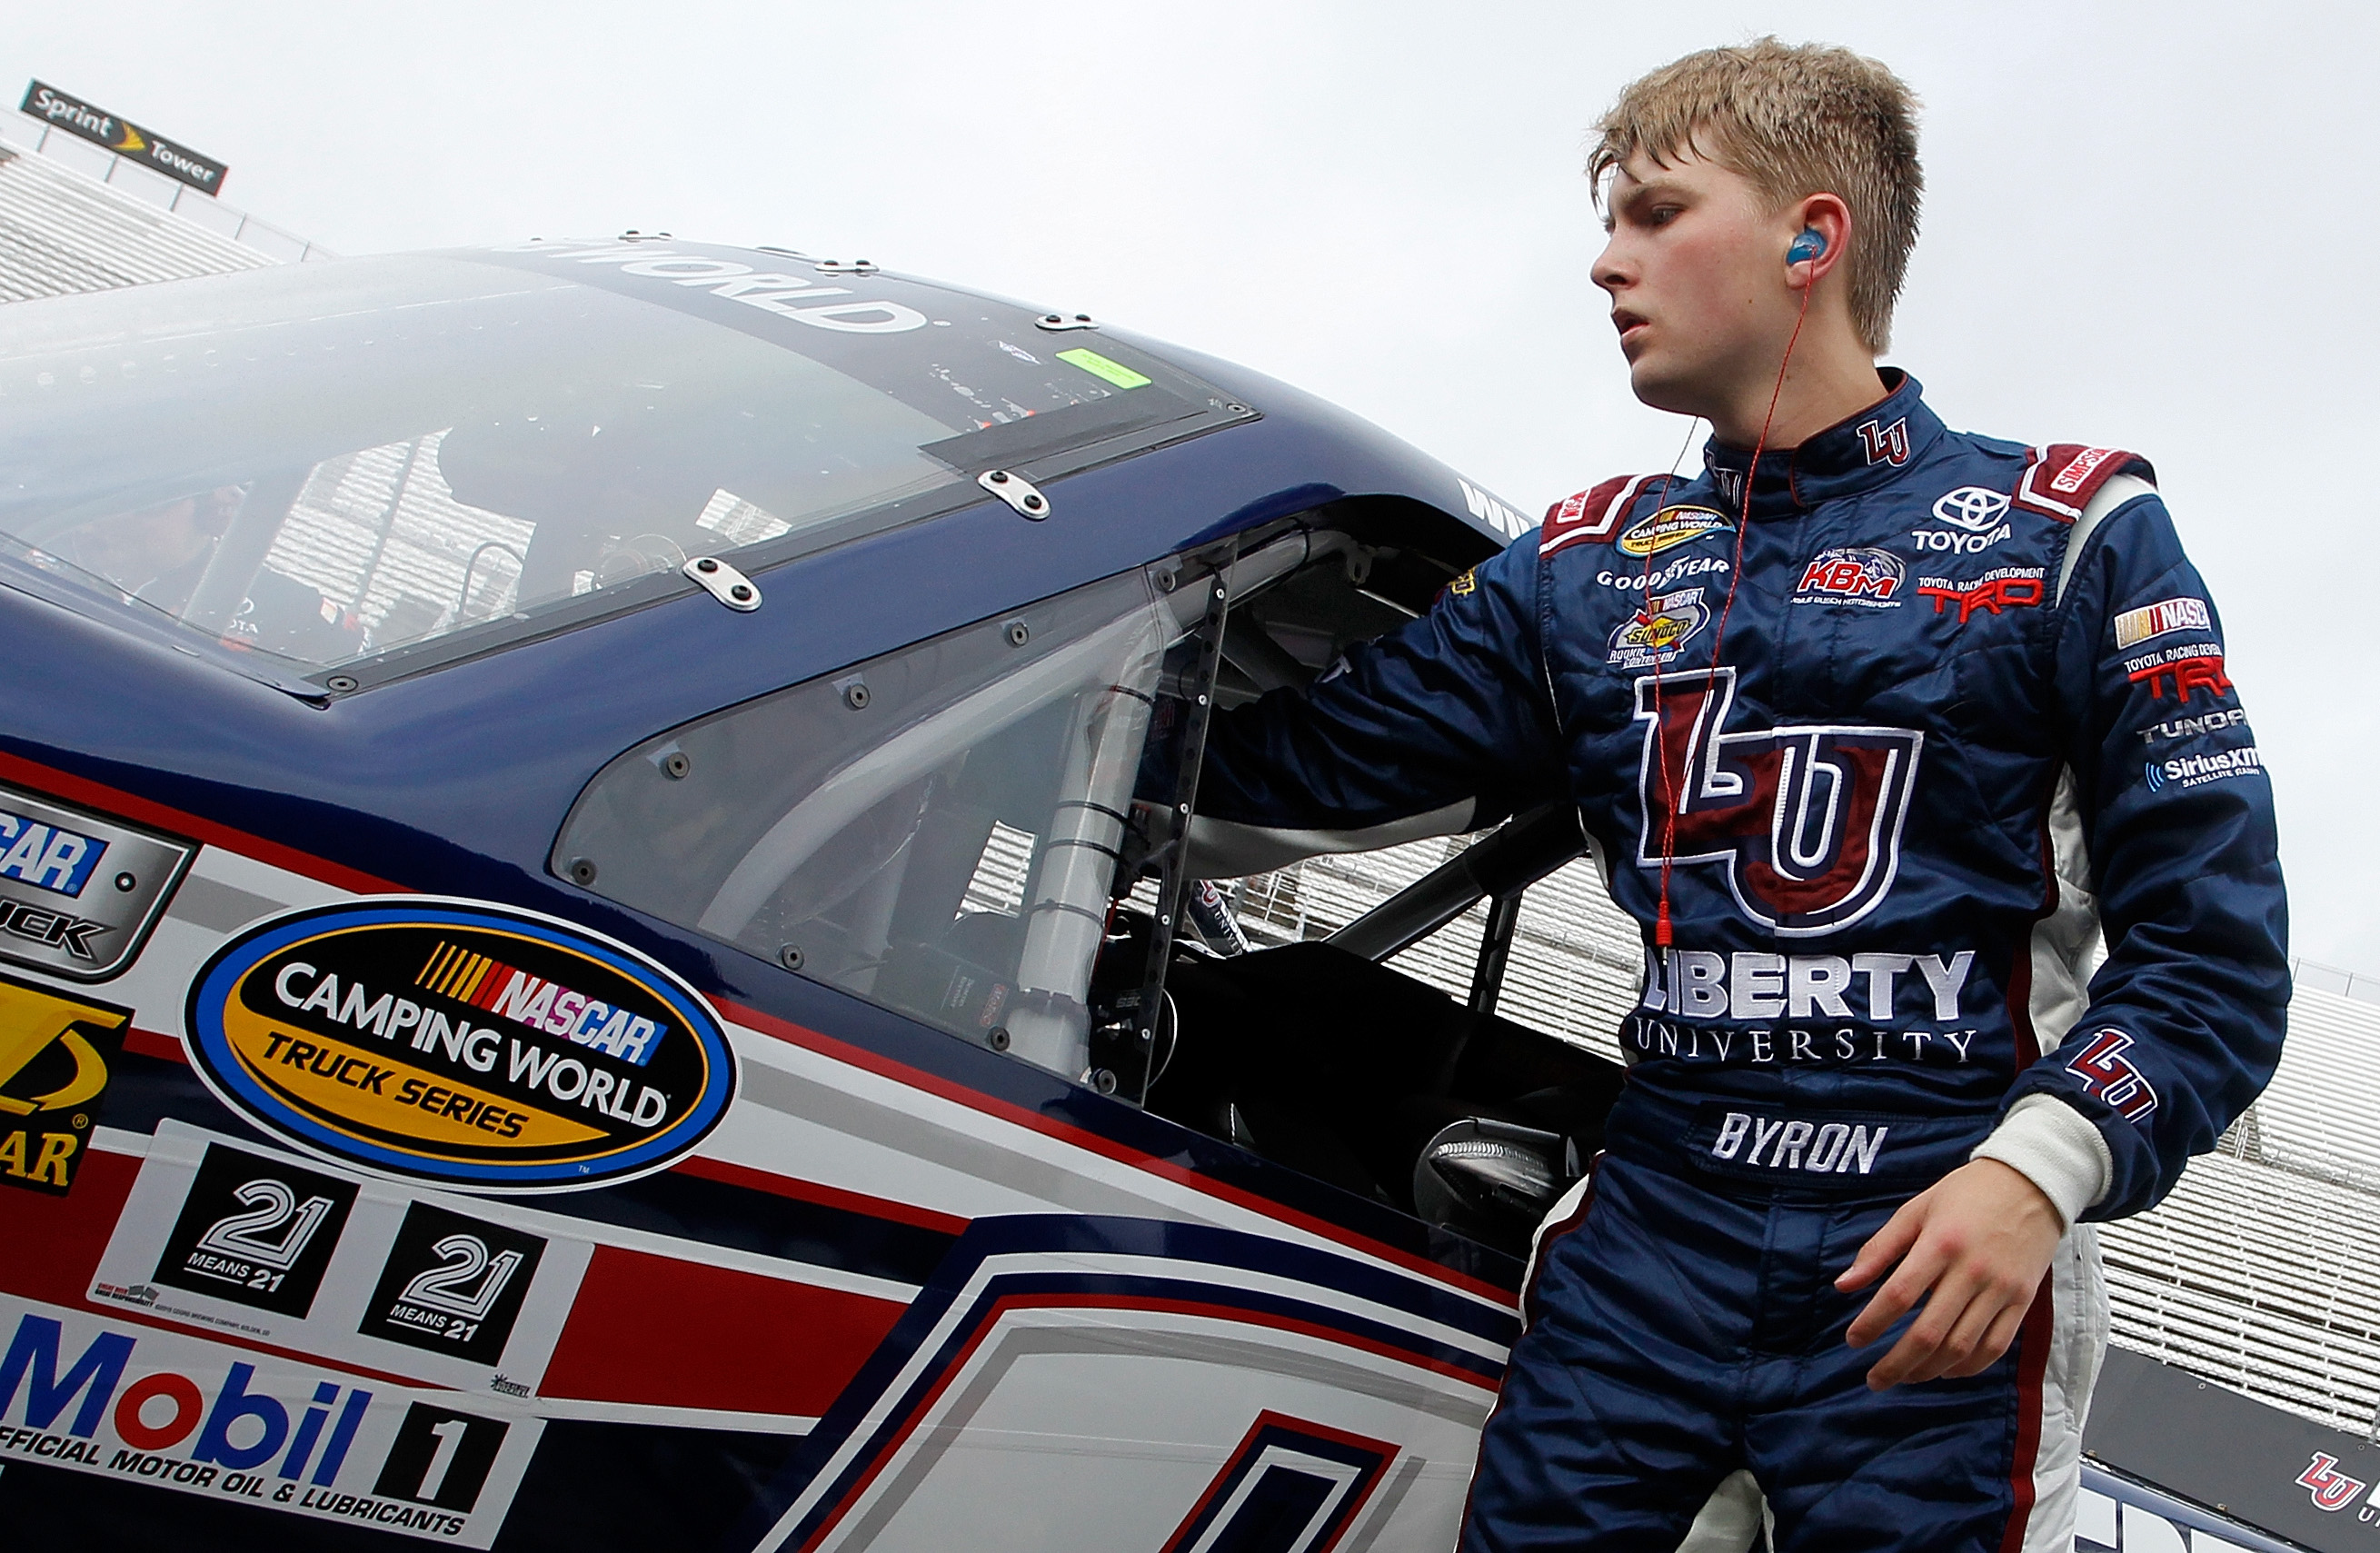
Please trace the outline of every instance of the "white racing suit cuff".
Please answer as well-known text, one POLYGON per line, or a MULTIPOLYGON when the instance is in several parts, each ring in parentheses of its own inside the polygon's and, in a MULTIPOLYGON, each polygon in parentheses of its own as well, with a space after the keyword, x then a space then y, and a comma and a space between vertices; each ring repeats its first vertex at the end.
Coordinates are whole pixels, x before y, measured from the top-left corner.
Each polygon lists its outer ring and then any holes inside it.
POLYGON ((1989 1136, 1971 1152, 1970 1159, 1993 1159, 2022 1173, 2048 1197, 2069 1228, 2106 1195, 2112 1175, 2112 1156, 2098 1130, 2076 1110, 2050 1095, 2035 1093, 2019 1098, 1989 1136))

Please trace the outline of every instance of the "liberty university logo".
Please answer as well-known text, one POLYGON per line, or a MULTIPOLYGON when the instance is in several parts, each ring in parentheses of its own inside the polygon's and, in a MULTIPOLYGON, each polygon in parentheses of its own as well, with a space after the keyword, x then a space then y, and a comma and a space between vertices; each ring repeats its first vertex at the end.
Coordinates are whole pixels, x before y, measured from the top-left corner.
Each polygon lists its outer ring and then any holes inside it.
POLYGON ((1722 865, 1735 902, 1746 916, 1783 936, 1819 937, 1863 919, 1885 899, 1897 875, 1901 832, 1913 791, 1924 735, 1916 730, 1843 724, 1786 726, 1727 733, 1736 686, 1733 666, 1663 679, 1638 678, 1636 719, 1646 723, 1640 766, 1639 866, 1659 867, 1675 801, 1674 863, 1722 865))
POLYGON ((2137 1122, 2157 1107, 2159 1100, 2150 1081, 2124 1052, 2135 1044, 2132 1037, 2119 1030, 2111 1028, 2098 1031, 2066 1064, 2089 1092, 2128 1120, 2137 1122))
POLYGON ((2325 1511, 2335 1513, 2346 1508, 2366 1486, 2364 1482, 2337 1471, 2340 1463, 2337 1457, 2324 1452, 2313 1452, 2311 1465, 2296 1480, 2299 1486, 2309 1488, 2313 1504, 2325 1511))
POLYGON ((1871 466, 1879 462, 1888 462, 1897 467, 1905 465, 1912 453, 1906 421, 1904 418, 1896 420, 1888 427, 1873 419, 1861 423, 1855 430, 1862 442, 1866 463, 1871 466))

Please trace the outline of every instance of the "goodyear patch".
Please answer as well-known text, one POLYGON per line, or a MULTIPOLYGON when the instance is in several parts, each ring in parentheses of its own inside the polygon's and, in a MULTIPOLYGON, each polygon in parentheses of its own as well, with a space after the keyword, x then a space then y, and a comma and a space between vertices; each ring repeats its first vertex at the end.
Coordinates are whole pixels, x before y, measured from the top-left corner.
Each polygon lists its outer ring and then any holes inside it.
POLYGON ((0 976, 0 1183, 60 1195, 68 1192, 100 1116, 131 1011, 0 976))
POLYGON ((478 1192, 570 1190, 659 1170, 694 1147, 723 1115, 735 1086, 733 1056, 717 1019, 697 992, 638 952, 556 919, 490 904, 431 897, 389 897, 285 914, 251 927, 212 955, 195 980, 186 1013, 192 1063, 223 1100, 268 1132, 321 1154, 387 1175, 460 1185, 478 1192))
POLYGON ((1732 528, 1726 516, 1712 509, 1682 506, 1660 510, 1626 529, 1618 541, 1618 548, 1627 554, 1642 557, 1657 554, 1712 532, 1732 528))

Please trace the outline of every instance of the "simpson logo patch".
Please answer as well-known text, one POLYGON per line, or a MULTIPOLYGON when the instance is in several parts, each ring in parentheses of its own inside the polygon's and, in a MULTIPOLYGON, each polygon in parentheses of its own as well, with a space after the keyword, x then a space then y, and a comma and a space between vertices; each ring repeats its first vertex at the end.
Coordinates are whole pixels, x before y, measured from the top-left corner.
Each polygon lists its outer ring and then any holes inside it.
POLYGON ((1708 508, 1678 507, 1662 510, 1640 521, 1623 532, 1616 545, 1622 552, 1638 557, 1653 555, 1691 541, 1713 531, 1730 528, 1731 524, 1720 514, 1708 508))
POLYGON ((2070 494, 2080 490, 2092 474, 2110 458, 2116 456, 2119 450, 2109 448, 2087 447, 2079 450, 2070 461, 2049 482, 2049 490, 2061 494, 2070 494))
POLYGON ((2116 648, 2122 649, 2160 636, 2184 629, 2211 631, 2213 627, 2206 601, 2200 598, 2184 597, 2167 600, 2119 613, 2114 622, 2116 648))
POLYGON ((635 952, 550 918, 475 903, 397 896, 288 914, 259 924, 217 951, 195 981, 187 1013, 191 1062, 224 1101, 265 1130, 315 1152, 384 1174, 494 1191, 567 1190, 656 1171, 694 1147, 723 1114, 735 1085, 733 1057, 715 1015, 693 990, 635 952))

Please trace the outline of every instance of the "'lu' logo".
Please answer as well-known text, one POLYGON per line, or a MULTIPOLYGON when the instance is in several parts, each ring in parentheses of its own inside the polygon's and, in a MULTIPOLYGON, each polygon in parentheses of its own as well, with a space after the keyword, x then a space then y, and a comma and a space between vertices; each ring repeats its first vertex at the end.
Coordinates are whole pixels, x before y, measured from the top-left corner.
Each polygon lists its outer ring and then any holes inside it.
POLYGON ((1906 421, 1904 417, 1887 427, 1875 420, 1864 421, 1855 428, 1863 444, 1866 463, 1870 465, 1888 461, 1897 467, 1904 465, 1910 456, 1910 442, 1906 421))
POLYGON ((1658 867, 1675 797, 1674 864, 1724 864, 1730 891, 1746 916, 1786 936, 1819 936, 1851 926, 1879 905, 1892 885, 1924 736, 1920 731, 1861 725, 1805 725, 1723 733, 1731 710, 1736 670, 1724 667, 1662 680, 1638 679, 1636 718, 1646 724, 1640 768, 1640 865, 1658 867))

